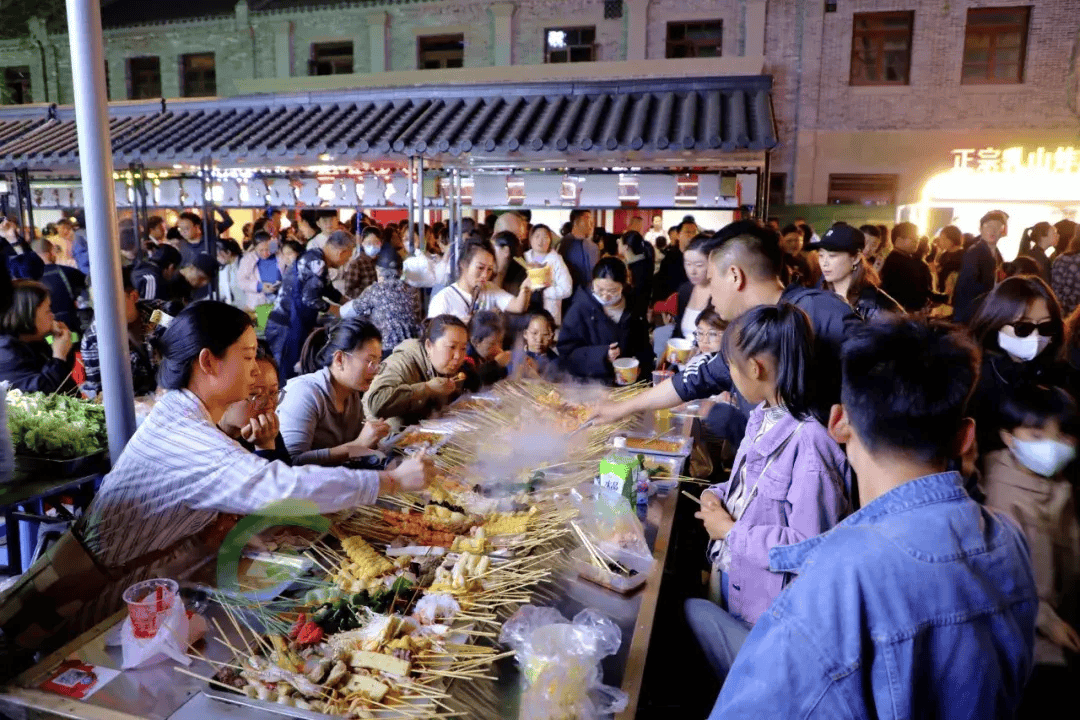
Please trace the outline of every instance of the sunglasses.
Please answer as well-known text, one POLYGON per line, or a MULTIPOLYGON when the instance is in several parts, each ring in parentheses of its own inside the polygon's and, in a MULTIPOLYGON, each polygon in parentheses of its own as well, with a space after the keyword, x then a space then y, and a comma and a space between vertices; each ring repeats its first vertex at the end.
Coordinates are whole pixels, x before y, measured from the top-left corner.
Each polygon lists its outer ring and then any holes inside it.
POLYGON ((1022 321, 1016 322, 1012 324, 1015 336, 1021 338, 1026 338, 1036 331, 1043 337, 1052 337, 1058 335, 1059 329, 1054 321, 1050 320, 1046 320, 1037 324, 1032 322, 1022 321))

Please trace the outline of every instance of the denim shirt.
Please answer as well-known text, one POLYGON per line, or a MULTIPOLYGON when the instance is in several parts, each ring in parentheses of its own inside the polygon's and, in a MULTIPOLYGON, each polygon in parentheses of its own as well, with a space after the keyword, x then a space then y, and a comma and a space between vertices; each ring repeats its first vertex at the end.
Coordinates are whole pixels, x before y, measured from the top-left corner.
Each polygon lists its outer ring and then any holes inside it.
POLYGON ((992 718, 1013 716, 1033 665, 1037 596, 1028 549, 1022 533, 1011 521, 975 503, 964 493, 958 473, 942 473, 913 480, 877 498, 826 533, 796 545, 774 548, 770 554, 773 570, 799 574, 759 620, 741 649, 709 719, 761 716, 792 718, 992 718))
MULTIPOLYGON (((812 418, 799 421, 788 412, 758 438, 766 413, 763 403, 750 412, 746 433, 735 458, 731 477, 738 480, 745 468, 744 488, 750 500, 725 539, 730 551, 728 611, 749 623, 756 622, 782 590, 790 575, 770 569, 770 552, 773 547, 798 543, 829 530, 850 510, 846 487, 852 475, 845 454, 823 426, 812 418)), ((733 479, 705 491, 715 494, 729 508, 733 479)))

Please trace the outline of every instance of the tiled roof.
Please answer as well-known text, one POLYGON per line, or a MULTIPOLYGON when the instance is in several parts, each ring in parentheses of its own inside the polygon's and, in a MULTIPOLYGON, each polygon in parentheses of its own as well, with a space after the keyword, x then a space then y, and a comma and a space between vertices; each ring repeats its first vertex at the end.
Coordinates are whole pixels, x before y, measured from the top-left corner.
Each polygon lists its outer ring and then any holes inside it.
MULTIPOLYGON (((491 85, 354 90, 281 96, 255 96, 197 101, 161 103, 127 103, 111 106, 111 134, 116 165, 140 161, 148 167, 197 162, 207 157, 222 165, 237 164, 262 166, 303 165, 321 161, 390 160, 416 154, 450 163, 463 157, 549 160, 564 157, 602 157, 616 150, 629 157, 647 158, 684 153, 713 157, 728 151, 770 149, 777 144, 770 100, 771 77, 758 77, 652 81, 646 80, 581 83, 543 83, 516 86, 491 85)), ((55 119, 28 118, 25 110, 13 117, 0 110, 0 166, 62 169, 77 166, 77 136, 72 109, 56 108, 55 119)))

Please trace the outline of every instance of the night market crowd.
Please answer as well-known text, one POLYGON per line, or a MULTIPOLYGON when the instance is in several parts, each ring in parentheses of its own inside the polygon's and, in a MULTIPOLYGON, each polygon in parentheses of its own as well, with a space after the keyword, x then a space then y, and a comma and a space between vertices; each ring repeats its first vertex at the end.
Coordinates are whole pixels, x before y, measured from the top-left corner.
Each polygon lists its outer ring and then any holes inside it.
MULTIPOLYGON (((1005 212, 989 212, 973 227, 946 226, 928 238, 913 224, 811 227, 805 222, 741 220, 710 232, 689 215, 668 229, 657 218, 635 216, 618 236, 598 227, 593 212, 576 208, 559 229, 532 223, 527 212, 464 219, 457 238, 446 224, 381 223, 361 212, 343 221, 336 210, 269 211, 233 241, 229 214, 181 213, 171 229, 160 216, 119 230, 134 395, 157 401, 73 529, 0 597, 0 652, 49 649, 118 609, 122 588, 208 553, 223 518, 257 511, 275 500, 303 500, 322 513, 375 502, 380 493, 423 488, 433 475, 430 459, 418 456, 390 468, 376 448, 392 431, 428 417, 461 395, 511 376, 613 384, 626 366, 654 386, 628 400, 597 405, 591 413, 603 422, 700 401, 708 457, 697 467, 715 483, 701 494, 693 562, 707 577, 685 603, 685 619, 721 689, 710 717, 1006 717, 1080 679, 1080 541, 1075 496, 1080 374, 1080 231, 1069 219, 1025 229, 1017 258, 1005 262, 997 245, 1012 230, 1005 212)), ((76 220, 63 219, 44 237, 25 242, 7 218, 0 225, 0 250, 8 266, 0 281, 0 379, 18 390, 98 395, 102 388, 85 234, 76 220)))

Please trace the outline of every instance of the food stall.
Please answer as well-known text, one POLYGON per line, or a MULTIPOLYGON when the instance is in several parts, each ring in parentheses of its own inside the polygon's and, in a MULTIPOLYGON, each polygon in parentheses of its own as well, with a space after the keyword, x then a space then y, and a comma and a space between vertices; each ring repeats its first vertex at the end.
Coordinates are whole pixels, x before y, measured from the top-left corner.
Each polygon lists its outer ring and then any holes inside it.
POLYGON ((584 422, 587 402, 640 391, 641 384, 615 390, 507 380, 482 395, 462 399, 441 416, 389 439, 387 451, 409 453, 424 448, 434 453, 440 479, 428 494, 385 498, 379 506, 328 517, 329 533, 304 529, 263 537, 252 557, 264 562, 293 563, 287 576, 241 564, 231 591, 228 569, 200 567, 178 587, 188 609, 206 620, 207 633, 179 657, 122 671, 127 655, 117 636, 128 611, 120 612, 29 670, 0 692, 0 711, 14 717, 151 718, 258 717, 436 717, 459 710, 473 717, 519 717, 531 687, 573 698, 591 682, 609 685, 620 718, 634 717, 672 529, 679 482, 694 427, 692 419, 665 414, 599 427, 584 422), (594 680, 565 674, 544 686, 545 668, 564 667, 542 653, 515 648, 513 629, 523 623, 524 608, 551 608, 562 614, 559 632, 606 633, 608 648, 580 666, 601 665, 594 680), (641 452, 654 483, 640 473, 616 491, 593 484, 597 477, 606 485, 629 453, 614 449, 623 443, 631 455, 641 452), (101 684, 82 700, 55 693, 57 672, 94 674, 101 684), (198 580, 223 580, 213 592, 198 580))

